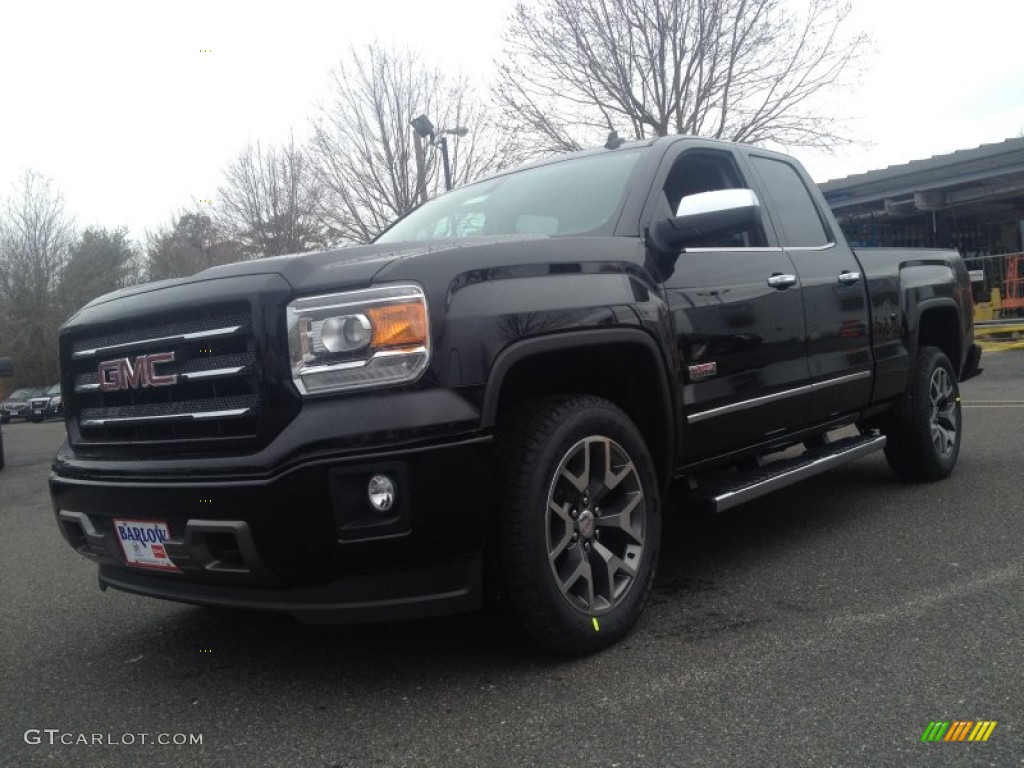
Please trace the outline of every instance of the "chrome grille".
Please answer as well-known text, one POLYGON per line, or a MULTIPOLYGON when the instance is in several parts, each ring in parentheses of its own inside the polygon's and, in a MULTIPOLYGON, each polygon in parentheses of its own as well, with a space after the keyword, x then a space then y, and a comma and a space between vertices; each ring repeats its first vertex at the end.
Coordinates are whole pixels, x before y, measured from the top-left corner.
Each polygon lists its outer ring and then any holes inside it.
POLYGON ((257 347, 247 306, 236 306, 227 311, 190 312, 189 317, 165 317, 158 320, 131 321, 132 328, 77 338, 66 352, 65 362, 72 372, 74 408, 68 412, 76 419, 79 444, 92 445, 210 441, 254 437, 259 432, 262 403, 257 347), (159 374, 177 376, 176 382, 168 386, 148 386, 137 383, 124 389, 102 391, 98 368, 101 363, 127 358, 130 364, 145 355, 173 352, 174 360, 160 363, 159 374))
POLYGON ((221 418, 241 418, 253 412, 258 407, 258 397, 250 395, 237 397, 223 398, 209 398, 181 403, 149 404, 102 408, 83 408, 79 414, 79 423, 84 427, 102 426, 121 423, 134 423, 139 424, 171 419, 186 421, 200 421, 221 418))
MULTIPOLYGON (((177 363, 172 372, 178 373, 179 381, 183 382, 243 375, 251 372, 256 357, 250 352, 236 354, 209 356, 177 363)), ((76 375, 74 389, 76 393, 95 391, 100 390, 99 377, 96 369, 76 375)))
POLYGON ((165 343, 171 340, 201 339, 227 335, 249 327, 249 315, 240 313, 212 318, 198 319, 192 318, 166 322, 139 329, 120 331, 77 341, 72 346, 72 359, 81 359, 99 353, 109 353, 120 351, 124 348, 156 343, 165 343))

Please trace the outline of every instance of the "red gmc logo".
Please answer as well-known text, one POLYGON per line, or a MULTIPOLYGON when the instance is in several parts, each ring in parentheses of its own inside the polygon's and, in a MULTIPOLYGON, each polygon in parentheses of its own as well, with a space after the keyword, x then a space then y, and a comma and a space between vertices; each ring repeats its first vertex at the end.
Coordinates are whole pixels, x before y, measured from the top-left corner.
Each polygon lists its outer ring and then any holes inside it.
POLYGON ((156 372, 156 365, 175 361, 175 352, 164 352, 137 356, 133 362, 129 357, 101 362, 98 368, 98 373, 100 389, 105 392, 122 390, 174 385, 178 380, 178 374, 161 375, 156 372))

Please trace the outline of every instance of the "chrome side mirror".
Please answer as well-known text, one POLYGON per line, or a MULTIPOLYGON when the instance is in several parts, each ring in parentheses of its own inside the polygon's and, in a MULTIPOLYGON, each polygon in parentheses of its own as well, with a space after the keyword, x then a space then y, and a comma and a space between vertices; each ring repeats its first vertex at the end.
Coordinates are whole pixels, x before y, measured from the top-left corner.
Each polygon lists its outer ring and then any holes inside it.
POLYGON ((655 222, 648 229, 647 238, 653 247, 666 254, 678 253, 686 247, 698 246, 702 242, 729 235, 744 232, 760 225, 760 205, 756 195, 751 189, 729 189, 699 193, 682 198, 675 217, 655 222))
POLYGON ((676 217, 718 212, 749 207, 759 208, 759 201, 755 192, 749 189, 724 189, 698 193, 683 197, 680 201, 676 213, 676 217))

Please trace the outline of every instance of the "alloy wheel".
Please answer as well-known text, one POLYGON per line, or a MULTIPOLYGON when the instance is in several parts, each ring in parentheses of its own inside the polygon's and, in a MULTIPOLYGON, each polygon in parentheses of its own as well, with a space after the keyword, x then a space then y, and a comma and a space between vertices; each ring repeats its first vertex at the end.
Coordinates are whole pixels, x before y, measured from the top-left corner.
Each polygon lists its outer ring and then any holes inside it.
POLYGON ((621 445, 607 437, 593 436, 579 441, 568 450, 558 466, 548 492, 546 517, 548 559, 557 584, 565 600, 576 609, 591 615, 607 612, 623 600, 635 581, 645 546, 647 507, 642 485, 634 463, 621 445))
POLYGON ((936 367, 931 377, 929 388, 929 396, 931 404, 930 429, 932 441, 938 454, 944 458, 950 456, 955 447, 959 422, 956 391, 948 371, 943 367, 936 367))

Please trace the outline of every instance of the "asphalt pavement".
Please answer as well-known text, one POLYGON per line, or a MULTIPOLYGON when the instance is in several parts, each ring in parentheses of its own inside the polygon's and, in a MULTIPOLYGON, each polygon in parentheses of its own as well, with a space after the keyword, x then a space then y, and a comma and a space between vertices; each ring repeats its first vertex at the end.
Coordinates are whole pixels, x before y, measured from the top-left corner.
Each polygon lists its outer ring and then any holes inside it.
POLYGON ((712 519, 670 514, 654 599, 635 632, 620 645, 588 659, 563 661, 532 657, 498 637, 482 614, 405 624, 356 627, 308 627, 278 616, 222 612, 98 590, 94 566, 73 553, 57 532, 45 484, 51 457, 64 434, 61 423, 5 425, 8 466, 0 472, 0 766, 491 766, 1024 766, 1024 350, 986 356, 983 376, 964 385, 964 440, 958 468, 947 482, 907 485, 893 478, 880 453, 712 519), (921 742, 930 721, 996 721, 987 742, 921 742))

